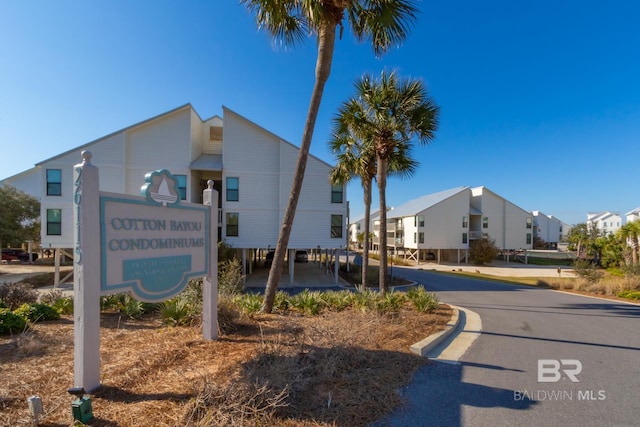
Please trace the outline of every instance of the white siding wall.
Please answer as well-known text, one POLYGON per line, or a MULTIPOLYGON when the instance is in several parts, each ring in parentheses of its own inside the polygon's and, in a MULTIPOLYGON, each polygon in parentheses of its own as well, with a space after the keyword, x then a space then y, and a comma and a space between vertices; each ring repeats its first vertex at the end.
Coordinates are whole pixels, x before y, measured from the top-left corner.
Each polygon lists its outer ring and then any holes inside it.
POLYGON ((535 222, 538 228, 537 232, 537 236, 543 240, 548 243, 556 243, 560 241, 560 237, 561 222, 557 219, 546 215, 541 213, 539 213, 533 217, 535 217, 535 222))
MULTIPOLYGON (((298 153, 298 149, 229 110, 225 110, 224 121, 223 170, 223 212, 239 212, 239 237, 225 237, 229 243, 238 248, 275 246, 281 221, 287 204, 298 153), (239 177, 239 202, 227 202, 225 193, 226 177, 239 177)), ((328 180, 329 166, 313 157, 309 157, 304 180, 289 243, 290 248, 333 247, 344 247, 346 243, 346 230, 340 239, 331 239, 331 213, 343 215, 343 224, 346 220, 346 203, 331 204, 331 187, 328 180)))
POLYGON ((420 213, 420 215, 425 215, 425 240, 424 244, 420 245, 420 249, 464 249, 468 248, 468 243, 462 243, 462 233, 466 232, 470 229, 462 227, 464 215, 469 219, 470 194, 470 190, 465 190, 439 203, 420 213))
POLYGON ((506 214, 505 223, 505 246, 501 249, 531 249, 533 246, 533 228, 526 228, 526 224, 527 218, 532 218, 532 214, 523 210, 517 206, 505 200, 505 210, 506 214), (531 234, 531 243, 527 244, 527 234, 531 234))
POLYGON ((35 167, 26 171, 8 178, 0 182, 0 185, 10 185, 23 192, 40 200, 42 193, 42 187, 41 170, 39 167, 35 167))
POLYGON ((224 166, 223 175, 222 206, 224 214, 236 211, 239 215, 239 237, 226 237, 226 215, 223 215, 223 236, 229 244, 238 248, 275 246, 280 222, 278 212, 279 190, 279 142, 276 138, 232 112, 225 110, 224 123, 223 162, 224 166), (235 202, 226 200, 226 177, 239 177, 239 201, 235 202))
POLYGON ((190 110, 186 109, 158 119, 139 127, 133 129, 126 133, 126 162, 132 169, 141 168, 149 170, 166 169, 173 173, 173 169, 188 170, 191 161, 190 110))

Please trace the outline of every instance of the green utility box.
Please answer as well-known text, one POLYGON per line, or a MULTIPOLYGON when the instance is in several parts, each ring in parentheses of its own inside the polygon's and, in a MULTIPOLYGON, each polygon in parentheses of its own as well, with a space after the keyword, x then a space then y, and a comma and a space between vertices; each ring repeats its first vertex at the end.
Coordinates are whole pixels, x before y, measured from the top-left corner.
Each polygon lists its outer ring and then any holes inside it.
POLYGON ((80 421, 84 424, 88 423, 93 419, 92 408, 91 400, 89 396, 83 396, 72 401, 72 413, 74 420, 80 421))

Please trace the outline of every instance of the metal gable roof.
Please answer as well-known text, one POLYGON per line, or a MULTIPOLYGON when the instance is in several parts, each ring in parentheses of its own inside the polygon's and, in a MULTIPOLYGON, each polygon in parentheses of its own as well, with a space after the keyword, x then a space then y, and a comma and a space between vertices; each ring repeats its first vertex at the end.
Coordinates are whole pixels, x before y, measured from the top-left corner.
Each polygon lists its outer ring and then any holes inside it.
POLYGON ((413 216, 469 188, 470 187, 457 187, 452 189, 446 190, 436 193, 429 194, 412 200, 396 208, 389 212, 388 217, 393 218, 413 216))
POLYGON ((222 171, 223 167, 222 160, 222 155, 206 154, 202 154, 190 164, 190 168, 193 170, 219 171, 222 171))

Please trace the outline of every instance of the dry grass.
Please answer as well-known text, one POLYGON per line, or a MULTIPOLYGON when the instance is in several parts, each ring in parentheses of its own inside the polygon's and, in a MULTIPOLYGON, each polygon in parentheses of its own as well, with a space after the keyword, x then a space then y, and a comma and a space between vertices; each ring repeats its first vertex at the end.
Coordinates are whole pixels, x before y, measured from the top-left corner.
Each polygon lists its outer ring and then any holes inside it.
MULTIPOLYGON (((207 426, 226 425, 353 426, 366 425, 403 404, 397 390, 409 381, 416 369, 429 361, 409 353, 409 345, 443 328, 450 317, 450 307, 442 306, 435 314, 420 314, 408 309, 392 316, 347 311, 311 317, 296 314, 268 315, 237 319, 234 331, 216 341, 202 341, 200 328, 190 327, 163 328, 155 315, 134 321, 111 314, 102 314, 101 342, 102 386, 91 395, 96 426, 207 426)), ((65 390, 73 385, 73 323, 68 317, 61 320, 36 324, 29 332, 18 337, 0 337, 0 426, 30 425, 26 399, 34 394, 42 397, 45 413, 40 426, 73 426, 70 407, 71 397, 65 390)))

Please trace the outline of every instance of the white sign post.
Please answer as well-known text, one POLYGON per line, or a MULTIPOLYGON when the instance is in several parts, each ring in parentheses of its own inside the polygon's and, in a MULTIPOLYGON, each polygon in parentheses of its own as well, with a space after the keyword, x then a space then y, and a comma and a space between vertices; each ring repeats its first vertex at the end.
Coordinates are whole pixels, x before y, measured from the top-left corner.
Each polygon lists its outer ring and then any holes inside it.
POLYGON ((217 338, 217 194, 211 181, 203 194, 204 206, 181 202, 175 178, 166 170, 148 172, 141 190, 142 198, 99 191, 98 168, 91 164, 91 153, 84 150, 82 163, 74 167, 75 260, 74 275, 74 385, 91 391, 100 385, 100 313, 99 296, 128 291, 135 298, 148 302, 160 302, 179 294, 192 278, 203 277, 203 337, 208 340, 217 338))
POLYGON ((93 390, 100 385, 100 272, 100 230, 99 207, 99 187, 98 168, 91 164, 91 152, 82 152, 83 162, 74 167, 74 216, 75 220, 74 235, 75 239, 74 258, 74 387, 83 387, 88 391, 93 390))

